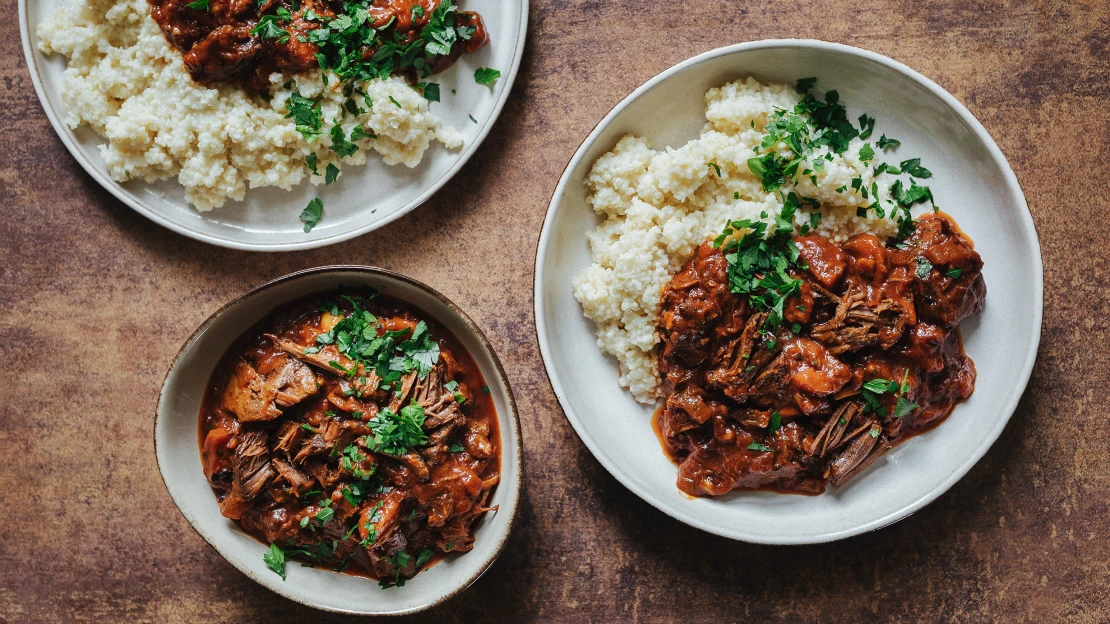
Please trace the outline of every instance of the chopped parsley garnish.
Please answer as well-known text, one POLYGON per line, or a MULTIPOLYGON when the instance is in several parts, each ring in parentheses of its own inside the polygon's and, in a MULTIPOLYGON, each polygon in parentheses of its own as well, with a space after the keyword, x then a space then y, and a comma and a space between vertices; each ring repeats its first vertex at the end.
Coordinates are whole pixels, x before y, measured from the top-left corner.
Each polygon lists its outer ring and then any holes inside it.
POLYGON ((333 19, 313 14, 313 20, 320 23, 322 27, 306 32, 306 40, 319 46, 318 61, 322 69, 333 71, 342 82, 370 80, 376 78, 385 78, 394 73, 411 68, 419 75, 426 76, 431 73, 431 60, 438 56, 448 56, 456 42, 470 39, 476 29, 472 26, 455 26, 458 6, 449 2, 438 5, 431 13, 426 24, 412 41, 396 31, 393 19, 379 28, 373 28, 373 18, 364 4, 348 3, 343 5, 344 10, 333 19))
POLYGON ((889 147, 896 148, 901 144, 899 140, 887 138, 884 133, 877 142, 877 146, 881 149, 885 149, 889 147))
POLYGON ((781 428, 781 415, 776 409, 772 414, 770 418, 769 427, 769 433, 773 434, 781 428))
POLYGON ((953 279, 958 279, 962 273, 962 270, 954 268, 944 272, 946 276, 953 279))
POLYGON ((263 39, 275 39, 278 44, 283 44, 288 42, 290 38, 289 32, 280 27, 278 23, 281 19, 277 14, 268 14, 262 16, 255 27, 250 30, 250 34, 259 36, 263 39))
MULTIPOLYGON (((879 401, 879 396, 886 393, 891 393, 897 398, 893 418, 901 418, 919 407, 904 396, 909 390, 908 378, 909 370, 907 369, 901 383, 881 378, 876 378, 864 383, 861 389, 861 395, 864 400, 864 412, 873 412, 882 417, 886 417, 886 410, 879 401)), ((877 438, 877 433, 872 436, 877 438)))
POLYGON ((465 450, 463 445, 459 443, 454 443, 449 447, 449 451, 453 453, 458 452, 462 452, 465 450))
POLYGON ((437 83, 427 82, 420 82, 417 86, 421 91, 424 98, 429 101, 438 102, 440 101, 440 87, 437 83))
POLYGON ((714 246, 722 249, 722 253, 728 262, 728 272, 730 291, 747 296, 750 304, 757 310, 769 313, 762 331, 774 334, 783 318, 783 306, 787 298, 798 291, 802 282, 788 274, 789 267, 798 263, 799 251, 791 238, 793 231, 793 219, 799 204, 798 196, 792 192, 787 195, 783 208, 769 232, 767 223, 746 219, 730 222, 714 242, 714 246), (749 230, 738 240, 729 238, 740 230, 749 230))
POLYGON ((286 553, 276 543, 272 543, 263 557, 264 561, 268 567, 276 573, 280 575, 283 580, 286 580, 285 559, 286 553))
POLYGON ((428 439, 421 428, 425 419, 425 410, 418 405, 413 404, 401 408, 399 414, 385 408, 367 422, 372 432, 366 439, 367 446, 375 452, 393 455, 403 455, 412 448, 426 444, 428 439))
POLYGON ((765 445, 755 442, 751 442, 747 447, 748 450, 754 450, 762 452, 772 452, 773 449, 765 445))
POLYGON ((920 278, 924 279, 928 277, 934 266, 924 257, 919 257, 915 260, 917 261, 916 275, 920 278))
POLYGON ((484 85, 492 85, 501 77, 501 72, 495 69, 479 67, 475 72, 474 76, 476 83, 484 85))
POLYGON ((468 118, 474 123, 477 124, 478 122, 473 116, 472 114, 468 114, 468 118))
MULTIPOLYGON (((297 130, 307 142, 312 142, 322 136, 322 115, 318 102, 304 97, 294 90, 286 102, 286 119, 293 119, 297 130)), ((313 166, 315 163, 315 158, 313 158, 313 166)))
POLYGON ((439 357, 439 345, 430 336, 426 322, 420 321, 414 329, 410 338, 399 345, 399 349, 404 350, 404 358, 401 364, 403 370, 407 372, 415 368, 421 378, 427 375, 434 366, 439 357))
POLYGON ((876 120, 865 113, 858 118, 860 129, 859 137, 861 140, 865 140, 869 138, 873 132, 876 120))
POLYGON ((484 386, 483 385, 482 391, 487 395, 491 393, 491 391, 488 385, 484 386))
POLYGON ((313 175, 320 175, 317 168, 318 156, 315 152, 308 154, 305 158, 305 165, 310 171, 313 175))
POLYGON ((430 560, 434 555, 434 550, 427 548, 425 548, 418 553, 415 564, 416 568, 419 569, 430 560))
MULTIPOLYGON (((406 328, 395 331, 385 331, 379 335, 380 325, 376 317, 365 308, 365 299, 361 297, 343 296, 352 305, 352 312, 344 317, 328 332, 316 336, 317 345, 335 344, 340 352, 355 363, 348 368, 336 362, 333 367, 352 377, 357 376, 360 364, 366 369, 373 369, 382 380, 382 388, 387 389, 403 375, 414 371, 423 379, 439 359, 439 344, 431 338, 427 324, 421 320, 413 329, 406 328)), ((320 310, 338 316, 338 305, 331 303, 320 310)))
POLYGON ((402 106, 391 94, 388 98, 396 107, 401 108, 402 108, 402 106))
POLYGON ((191 2, 185 5, 188 8, 199 11, 208 11, 210 4, 210 0, 196 0, 193 2, 191 2))
POLYGON ((848 119, 846 109, 839 101, 839 95, 837 91, 831 90, 826 92, 824 101, 810 93, 806 92, 802 101, 795 106, 794 113, 798 115, 809 114, 811 123, 818 129, 818 135, 815 141, 815 145, 827 145, 834 153, 841 154, 847 151, 851 139, 856 138, 860 134, 848 119))
POLYGON ((321 217, 323 208, 323 202, 318 198, 313 198, 299 216, 300 221, 304 222, 304 232, 307 233, 311 231, 319 221, 321 217))
POLYGON ((353 128, 350 135, 350 140, 355 141, 366 138, 376 139, 378 136, 368 131, 361 125, 353 128))
POLYGON ((717 163, 711 161, 708 164, 708 168, 716 173, 716 175, 719 179, 721 176, 721 169, 717 163))
POLYGON ((913 158, 901 162, 900 167, 901 171, 914 177, 923 179, 931 177, 931 172, 923 167, 920 166, 920 158, 913 158))
POLYGON ((331 163, 328 163, 325 173, 325 186, 329 185, 335 182, 340 172, 339 168, 335 165, 331 163))
POLYGON ((865 143, 859 152, 859 159, 863 162, 868 162, 872 160, 875 156, 875 152, 869 143, 865 143))
POLYGON ((331 141, 330 149, 342 158, 352 155, 358 150, 358 146, 347 140, 345 132, 340 124, 336 123, 331 129, 330 134, 332 142, 331 141))

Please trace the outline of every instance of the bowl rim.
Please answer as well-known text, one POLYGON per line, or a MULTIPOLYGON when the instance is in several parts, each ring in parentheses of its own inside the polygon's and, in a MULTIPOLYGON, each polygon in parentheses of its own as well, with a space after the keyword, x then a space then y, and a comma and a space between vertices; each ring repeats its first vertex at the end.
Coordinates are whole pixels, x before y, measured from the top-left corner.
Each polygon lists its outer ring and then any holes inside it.
POLYGON ((39 59, 43 56, 31 44, 31 30, 26 3, 39 0, 17 0, 18 18, 25 64, 37 97, 54 131, 70 154, 87 174, 117 199, 151 221, 174 232, 195 240, 225 248, 249 251, 274 252, 312 249, 342 242, 383 227, 413 211, 429 199, 459 173, 477 151, 497 122, 514 85, 522 59, 527 36, 530 0, 513 0, 520 3, 521 9, 510 67, 501 75, 506 85, 497 97, 489 115, 480 127, 474 140, 463 147, 454 163, 421 193, 381 220, 360 224, 324 238, 301 242, 275 243, 260 243, 213 235, 177 223, 125 192, 121 184, 97 168, 86 156, 79 146, 73 131, 64 124, 50 103, 40 75, 39 59))
MULTIPOLYGON (((176 508, 206 544, 236 569, 263 587, 297 603, 319 610, 350 615, 401 616, 421 612, 447 602, 462 592, 479 579, 494 563, 506 545, 516 523, 524 484, 523 443, 517 403, 501 361, 483 332, 465 312, 439 291, 415 279, 387 269, 366 265, 329 265, 296 271, 270 280, 234 298, 213 313, 193 331, 174 357, 165 374, 158 393, 152 434, 156 461, 160 477, 176 508), (171 373, 177 369, 184 354, 216 323, 232 308, 276 286, 312 275, 354 272, 394 279, 415 287, 431 295, 452 310, 489 354, 497 379, 505 387, 511 427, 511 439, 515 442, 516 460, 511 466, 518 476, 515 490, 510 490, 509 523, 493 551, 474 573, 452 590, 436 599, 419 606, 391 611, 363 611, 323 606, 301 598, 291 593, 271 588, 258 577, 251 568, 240 565, 224 554, 215 543, 216 539, 200 529, 169 487, 158 437, 163 425, 162 410, 166 395, 166 384, 171 373)), ((295 296, 278 306, 296 300, 295 296)), ((502 460, 501 465, 503 473, 506 465, 502 460)))
POLYGON ((685 524, 722 537, 745 542, 774 545, 800 545, 832 542, 879 529, 902 520, 932 502, 968 473, 995 443, 1014 413, 1029 381, 1038 351, 1043 321, 1043 265, 1038 234, 1022 189, 1007 159, 991 136, 973 114, 956 98, 933 81, 906 65, 884 55, 854 46, 814 39, 786 39, 759 40, 719 47, 691 57, 656 74, 614 105, 583 140, 568 162, 553 193, 539 233, 533 279, 535 329, 545 372, 560 406, 576 435, 603 467, 626 488, 660 511, 685 524), (1030 234, 1037 250, 1032 259, 1035 270, 1032 292, 1035 301, 1033 324, 1038 330, 1029 338, 1031 348, 1014 377, 1015 387, 1022 388, 1000 409, 1003 416, 987 434, 982 444, 962 463, 936 486, 913 502, 883 517, 844 530, 801 536, 770 538, 745 533, 742 529, 730 532, 702 520, 696 515, 668 505, 647 489, 639 487, 619 464, 606 454, 586 432, 585 425, 572 407, 555 366, 555 362, 547 336, 549 329, 543 312, 545 273, 543 262, 552 234, 552 226, 573 172, 609 125, 631 104, 652 89, 674 76, 704 62, 741 52, 776 48, 813 50, 859 57, 896 71, 933 94, 973 131, 999 169, 1007 187, 1016 200, 1021 229, 1030 234))

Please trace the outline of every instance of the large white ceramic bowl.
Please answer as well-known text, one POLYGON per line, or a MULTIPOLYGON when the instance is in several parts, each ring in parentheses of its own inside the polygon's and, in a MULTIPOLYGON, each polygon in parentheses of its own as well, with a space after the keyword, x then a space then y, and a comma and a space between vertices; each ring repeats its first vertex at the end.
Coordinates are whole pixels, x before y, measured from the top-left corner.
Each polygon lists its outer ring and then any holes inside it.
POLYGON ((444 296, 415 280, 385 270, 368 267, 340 266, 305 270, 271 281, 224 306, 199 327, 182 348, 169 369, 161 391, 156 414, 154 438, 158 466, 167 489, 183 515, 207 543, 247 576, 281 595, 311 607, 350 614, 397 615, 419 611, 441 603, 467 588, 493 563, 508 538, 517 510, 523 481, 521 436, 515 402, 500 362, 485 337, 473 322, 444 296), (381 590, 374 580, 288 563, 286 581, 269 569, 262 559, 268 547, 244 532, 233 522, 221 516, 215 496, 203 473, 198 440, 201 399, 214 368, 230 344, 275 308, 312 293, 333 290, 342 286, 370 286, 419 308, 450 330, 474 359, 489 387, 498 415, 501 440, 501 480, 489 504, 499 508, 482 516, 474 525, 476 538, 472 552, 451 555, 420 573, 402 587, 381 590))
POLYGON ((772 544, 815 543, 843 538, 895 522, 932 501, 970 470, 997 438, 1015 408, 1030 375, 1039 341, 1042 306, 1042 267, 1037 236, 1017 179, 993 140, 963 105, 933 82, 890 58, 856 48, 811 40, 755 41, 714 50, 686 61, 654 77, 618 104, 594 129, 571 159, 552 198, 540 238, 535 271, 535 311, 539 344, 553 388, 571 424, 592 453, 619 481, 652 505, 687 524, 733 539, 772 544), (653 407, 638 404, 617 384, 617 362, 596 347, 593 324, 585 318, 572 293, 572 279, 591 263, 585 234, 598 223, 587 202, 584 181, 593 163, 627 133, 646 137, 654 149, 680 145, 697 136, 704 123, 706 89, 751 75, 764 82, 793 82, 816 75, 820 89, 838 89, 854 120, 863 111, 879 119, 876 129, 902 141, 898 154, 918 155, 934 175, 929 181, 939 205, 956 219, 984 259, 988 294, 982 315, 963 324, 963 340, 979 371, 975 393, 938 428, 902 443, 840 489, 815 497, 740 491, 715 499, 690 499, 675 488, 676 468, 664 455, 650 424, 653 407))
POLYGON ((490 33, 491 43, 474 54, 464 55, 452 68, 434 78, 441 87, 441 102, 431 104, 432 113, 463 134, 464 147, 452 151, 433 143, 418 167, 386 166, 376 154, 369 155, 367 165, 345 167, 339 182, 324 189, 305 182, 288 192, 277 188, 249 189, 243 202, 230 201, 217 210, 201 213, 184 201, 184 194, 175 177, 152 185, 138 180, 121 184, 111 179, 97 146, 105 141, 85 126, 72 130, 64 123, 65 109, 61 96, 65 59, 58 55, 44 56, 38 49, 37 25, 55 10, 74 0, 17 0, 24 53, 33 84, 49 120, 68 150, 89 175, 124 203, 155 222, 185 236, 224 247, 262 251, 279 251, 312 248, 336 243, 376 229, 404 215, 426 201, 463 167, 492 128, 509 94, 518 69, 524 46, 528 14, 528 0, 462 0, 461 9, 480 12, 490 33), (325 204, 324 217, 312 231, 306 234, 298 217, 311 198, 320 197, 325 204), (479 66, 499 69, 503 74, 492 88, 475 82, 474 73, 479 66))

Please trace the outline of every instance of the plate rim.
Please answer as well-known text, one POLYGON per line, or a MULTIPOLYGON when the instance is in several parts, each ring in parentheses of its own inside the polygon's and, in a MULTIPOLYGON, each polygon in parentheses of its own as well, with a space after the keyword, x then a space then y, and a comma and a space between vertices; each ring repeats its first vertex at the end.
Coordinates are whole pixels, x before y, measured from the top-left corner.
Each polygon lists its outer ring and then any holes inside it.
POLYGON ((359 616, 402 616, 418 613, 445 603, 462 593, 486 573, 499 557, 509 540, 518 520, 525 479, 523 444, 523 435, 517 403, 502 362, 483 331, 464 310, 436 289, 414 278, 385 268, 369 265, 327 265, 295 271, 267 281, 233 298, 211 314, 189 335, 169 364, 159 389, 154 411, 154 425, 152 429, 153 449, 160 479, 176 508, 196 534, 227 563, 264 588, 299 604, 322 611, 359 616), (250 567, 241 565, 223 552, 216 543, 217 539, 194 524, 192 513, 181 504, 167 480, 159 438, 159 433, 165 425, 162 413, 167 383, 184 355, 200 338, 203 334, 232 308, 274 287, 314 275, 343 272, 354 272, 383 277, 411 285, 439 300, 452 311, 473 333, 489 356, 499 381, 505 388, 516 458, 514 466, 517 475, 516 486, 511 495, 511 505, 509 522, 495 549, 472 575, 449 592, 418 606, 390 611, 373 611, 337 608, 312 603, 291 592, 287 592, 284 585, 270 585, 250 567))
POLYGON ((685 524, 715 535, 743 542, 773 545, 800 545, 832 542, 879 529, 903 519, 932 502, 965 476, 995 443, 1010 420, 1027 386, 1037 357, 1043 322, 1043 263, 1038 234, 1024 194, 1009 162, 991 136, 974 115, 954 96, 930 79, 906 65, 887 56, 854 46, 815 39, 786 38, 757 40, 719 47, 691 57, 656 74, 614 105, 583 140, 568 162, 553 193, 541 227, 534 266, 533 287, 535 329, 545 372, 559 404, 576 435, 600 464, 626 488, 663 513, 685 524), (936 486, 911 503, 889 514, 851 528, 799 536, 767 536, 747 533, 741 529, 730 530, 699 519, 696 515, 667 503, 636 483, 617 462, 603 452, 599 444, 587 435, 585 427, 578 415, 570 406, 568 395, 554 366, 554 358, 547 340, 548 326, 543 310, 545 274, 542 259, 546 254, 554 221, 572 174, 600 135, 623 110, 645 93, 671 77, 703 62, 740 52, 771 48, 801 48, 852 55, 880 64, 905 76, 940 99, 971 129, 999 167, 1006 185, 1016 198, 1023 231, 1031 233, 1036 252, 1032 259, 1035 271, 1033 324, 1037 329, 1031 340, 1031 348, 1013 380, 1018 390, 1002 408, 1003 416, 971 455, 936 486))
POLYGON ((17 0, 18 18, 25 63, 40 104, 54 131, 70 154, 87 174, 117 199, 154 223, 191 239, 225 248, 248 251, 276 252, 314 249, 346 241, 382 227, 408 214, 427 201, 453 178, 469 161, 484 141, 499 118, 514 85, 522 59, 527 36, 531 0, 513 0, 520 3, 521 11, 511 65, 502 76, 505 86, 497 97, 490 114, 479 129, 475 139, 463 147, 456 161, 420 194, 383 219, 369 223, 365 223, 323 238, 304 242, 264 243, 249 242, 230 237, 214 236, 185 226, 172 220, 125 192, 121 184, 99 169, 87 158, 78 145, 74 131, 64 124, 51 105, 41 78, 39 63, 41 53, 31 45, 31 28, 26 4, 38 0, 17 0))

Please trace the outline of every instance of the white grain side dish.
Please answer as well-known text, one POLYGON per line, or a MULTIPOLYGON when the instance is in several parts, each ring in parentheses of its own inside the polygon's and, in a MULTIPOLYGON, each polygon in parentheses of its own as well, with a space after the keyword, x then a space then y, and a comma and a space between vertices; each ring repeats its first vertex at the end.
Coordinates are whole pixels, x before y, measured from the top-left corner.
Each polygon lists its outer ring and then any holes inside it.
POLYGON ((185 199, 203 212, 223 205, 228 199, 242 200, 248 188, 275 186, 288 190, 301 183, 307 175, 315 185, 323 184, 326 165, 363 165, 370 150, 378 152, 386 164, 416 167, 434 140, 452 149, 462 146, 461 135, 429 113, 428 102, 400 76, 358 82, 356 86, 378 105, 344 119, 341 126, 348 138, 358 126, 372 134, 350 141, 360 149, 342 158, 329 148, 326 139, 309 142, 286 115, 286 102, 294 92, 318 101, 324 120, 336 119, 348 98, 331 72, 313 72, 292 76, 273 74, 270 78, 273 88, 269 102, 232 85, 205 86, 192 80, 180 53, 167 43, 145 0, 77 0, 38 24, 39 48, 45 54, 59 53, 69 60, 64 76, 63 100, 69 110, 65 121, 72 129, 86 124, 106 140, 100 150, 111 175, 116 181, 141 180, 150 182, 175 176, 185 190, 185 199), (318 175, 311 175, 305 163, 314 153, 318 175))
MULTIPOLYGON (((807 153, 798 165, 796 176, 787 175, 779 188, 767 191, 748 161, 769 152, 787 160, 792 152, 785 142, 764 145, 768 125, 777 118, 776 111, 793 111, 804 96, 791 85, 764 85, 750 77, 709 90, 705 96, 707 121, 699 137, 678 148, 652 149, 644 139, 626 135, 611 151, 598 159, 588 177, 589 201, 602 222, 588 234, 593 263, 575 280, 574 293, 586 316, 597 325, 598 347, 617 358, 621 383, 639 402, 652 403, 661 397, 656 347, 661 340, 655 328, 662 287, 689 261, 700 244, 719 233, 731 220, 748 219, 772 224, 782 209, 784 195, 793 192, 807 200, 794 215, 795 224, 839 243, 857 233, 871 233, 885 240, 899 230, 894 211, 860 210, 871 205, 892 205, 892 186, 901 194, 896 177, 873 165, 875 139, 865 142, 871 132, 851 138, 846 149, 834 150, 825 145, 807 153)), ((898 144, 883 140, 878 146, 898 144)))

